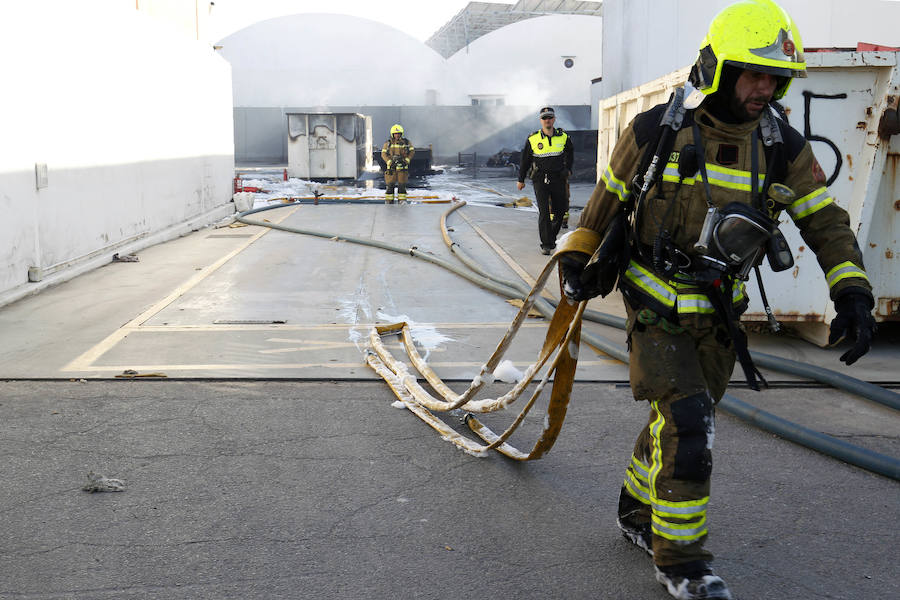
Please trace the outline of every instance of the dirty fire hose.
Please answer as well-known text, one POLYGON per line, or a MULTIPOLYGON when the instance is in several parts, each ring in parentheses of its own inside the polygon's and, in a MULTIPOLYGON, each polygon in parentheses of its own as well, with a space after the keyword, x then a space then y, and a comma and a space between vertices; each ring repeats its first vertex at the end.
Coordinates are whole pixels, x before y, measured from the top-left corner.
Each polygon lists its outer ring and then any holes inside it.
MULTIPOLYGON (((752 358, 757 364, 775 371, 805 377, 871 400, 900 411, 900 395, 877 385, 838 372, 833 370, 764 353, 751 351, 752 358)), ((526 294, 529 288, 521 283, 498 278, 487 273, 450 238, 445 218, 463 206, 465 201, 452 207, 445 212, 441 220, 442 235, 447 246, 465 265, 484 276, 526 294)), ((624 347, 584 332, 581 337, 589 344, 627 364, 627 352, 624 347)), ((607 325, 624 330, 626 325, 624 318, 586 309, 583 316, 586 320, 607 325)), ((543 305, 537 305, 534 307, 548 317, 552 314, 555 300, 543 305)))
POLYGON ((528 368, 524 376, 507 394, 496 399, 476 401, 470 400, 498 365, 556 265, 556 259, 550 259, 494 352, 463 394, 459 395, 452 392, 420 357, 405 323, 375 327, 370 334, 371 349, 367 350, 366 361, 387 383, 406 407, 441 434, 443 438, 470 453, 481 456, 493 449, 512 459, 525 461, 539 458, 552 447, 562 427, 574 379, 581 321, 586 302, 574 303, 560 302, 553 316, 536 363, 528 368), (505 442, 524 420, 552 375, 554 379, 543 432, 529 453, 525 453, 505 442), (553 355, 552 363, 530 398, 514 421, 503 434, 497 435, 470 413, 499 411, 516 400, 553 355), (401 333, 403 342, 414 366, 444 399, 440 401, 428 394, 408 372, 405 365, 395 360, 381 342, 381 335, 401 333), (450 411, 458 408, 468 411, 465 421, 472 431, 488 444, 482 445, 459 435, 430 411, 450 411))
MULTIPOLYGON (((900 460, 862 448, 773 415, 726 394, 718 405, 722 409, 763 429, 799 444, 876 473, 900 480, 900 460)), ((235 218, 239 222, 336 240, 344 240, 423 258, 441 266, 485 288, 509 297, 522 297, 517 288, 496 283, 496 278, 468 273, 436 257, 412 248, 402 248, 373 240, 289 227, 267 222, 245 219, 248 215, 266 210, 285 207, 291 204, 283 204, 262 207, 239 213, 235 218)), ((827 369, 767 355, 759 356, 773 359, 770 364, 760 364, 777 371, 792 373, 810 378, 876 401, 881 397, 896 402, 899 395, 874 385, 827 369)), ((580 336, 592 346, 627 364, 628 356, 624 346, 586 332, 580 336)), ((599 321, 619 328, 624 328, 624 319, 585 309, 583 317, 593 321, 591 312, 602 317, 599 321)), ((533 307, 546 316, 553 310, 544 299, 536 299, 533 307)), ((447 215, 466 204, 462 202, 445 213, 442 223, 447 215)), ((448 241, 454 254, 459 255, 459 248, 448 241)))
MULTIPOLYGON (((473 454, 483 454, 494 449, 515 460, 530 460, 538 458, 553 446, 563 423, 574 378, 581 320, 587 302, 576 305, 561 301, 557 307, 536 364, 529 368, 525 376, 510 392, 496 400, 473 402, 473 398, 499 363, 532 307, 541 306, 545 311, 553 309, 538 295, 555 269, 557 259, 553 258, 545 266, 534 287, 526 294, 522 306, 492 355, 466 391, 458 397, 446 386, 418 355, 405 322, 376 328, 370 333, 371 349, 367 350, 366 361, 388 384, 405 406, 453 443, 473 454), (490 412, 504 408, 516 400, 538 371, 543 368, 555 350, 556 354, 550 367, 530 399, 514 422, 502 435, 498 436, 474 417, 468 416, 465 421, 477 435, 489 443, 485 446, 461 436, 433 415, 430 410, 450 411, 460 408, 474 412, 490 412), (552 374, 554 379, 544 432, 530 452, 526 454, 505 443, 533 406, 552 374), (442 396, 443 401, 432 398, 406 370, 406 366, 392 358, 379 339, 382 334, 400 333, 413 364, 442 396)), ((510 297, 519 297, 522 290, 494 282, 490 277, 463 272, 441 259, 413 248, 405 249, 381 242, 300 229, 273 223, 248 220, 245 216, 271 208, 262 207, 241 213, 235 217, 240 222, 293 232, 369 245, 422 258, 457 273, 486 288, 510 297)))

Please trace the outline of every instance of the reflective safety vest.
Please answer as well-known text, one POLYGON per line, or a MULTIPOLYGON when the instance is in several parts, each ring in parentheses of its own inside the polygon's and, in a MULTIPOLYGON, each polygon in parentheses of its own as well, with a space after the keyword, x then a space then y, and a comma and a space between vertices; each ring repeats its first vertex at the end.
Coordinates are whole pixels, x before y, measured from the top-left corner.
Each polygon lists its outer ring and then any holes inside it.
POLYGON ((556 129, 552 137, 546 136, 543 131, 539 131, 531 135, 528 139, 532 149, 532 152, 535 158, 542 157, 562 156, 568 136, 562 129, 556 129))
POLYGON ((549 138, 541 129, 529 136, 528 141, 533 157, 533 162, 536 172, 558 172, 566 169, 564 152, 568 138, 567 133, 558 127, 549 138))

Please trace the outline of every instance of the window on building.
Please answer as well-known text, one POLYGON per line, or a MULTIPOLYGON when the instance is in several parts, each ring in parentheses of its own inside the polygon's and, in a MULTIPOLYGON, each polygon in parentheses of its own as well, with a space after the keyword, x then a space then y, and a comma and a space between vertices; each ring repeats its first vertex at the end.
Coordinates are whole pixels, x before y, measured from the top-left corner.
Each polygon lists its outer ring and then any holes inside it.
POLYGON ((471 95, 470 98, 472 106, 501 106, 505 105, 505 96, 501 95, 471 95))

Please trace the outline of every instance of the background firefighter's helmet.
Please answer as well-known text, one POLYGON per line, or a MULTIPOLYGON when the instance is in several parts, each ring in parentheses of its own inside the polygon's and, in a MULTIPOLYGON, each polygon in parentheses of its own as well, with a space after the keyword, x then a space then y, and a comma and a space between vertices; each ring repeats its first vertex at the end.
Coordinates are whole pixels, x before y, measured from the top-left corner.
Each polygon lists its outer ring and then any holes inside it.
POLYGON ((395 133, 400 133, 401 135, 405 132, 403 128, 400 124, 396 124, 391 127, 390 132, 392 137, 395 133))
POLYGON ((779 99, 784 96, 793 77, 806 77, 806 66, 801 38, 795 23, 784 9, 771 0, 742 0, 725 8, 715 16, 701 45, 699 56, 691 71, 690 81, 693 86, 707 95, 715 93, 719 87, 722 75, 723 66, 727 64, 743 69, 756 70, 774 75, 780 80, 772 98, 779 99))

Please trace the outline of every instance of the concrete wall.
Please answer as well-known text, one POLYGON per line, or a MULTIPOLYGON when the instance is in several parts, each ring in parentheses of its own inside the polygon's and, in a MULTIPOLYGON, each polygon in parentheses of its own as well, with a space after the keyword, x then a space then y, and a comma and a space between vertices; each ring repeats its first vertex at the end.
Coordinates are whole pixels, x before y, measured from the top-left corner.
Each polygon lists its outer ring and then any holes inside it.
MULTIPOLYGON (((538 115, 539 106, 347 106, 271 108, 267 107, 235 107, 234 112, 235 134, 235 161, 239 164, 263 163, 287 164, 287 121, 285 114, 289 112, 358 112, 372 116, 374 145, 377 149, 388 139, 390 127, 395 123, 402 124, 406 135, 415 146, 431 146, 436 160, 455 160, 459 152, 477 152, 481 161, 503 149, 520 149, 524 144, 526 136, 540 127, 538 115)), ((569 130, 590 128, 590 106, 556 106, 557 125, 569 130)))
POLYGON ((0 101, 0 132, 0 213, 0 305, 109 261, 114 252, 126 253, 183 233, 233 212, 231 181, 233 176, 233 130, 230 67, 206 44, 192 40, 135 9, 133 4, 109 1, 75 3, 64 0, 41 0, 0 6, 0 56, 4 57, 4 80, 9 84, 0 101), (46 188, 36 185, 36 165, 46 165, 46 188), (29 283, 29 268, 36 277, 42 281, 29 283))
MULTIPOLYGON (((603 4, 603 31, 602 40, 604 60, 600 98, 605 98, 640 85, 693 63, 712 18, 734 0, 605 0, 603 4)), ((797 25, 805 47, 856 47, 857 41, 900 47, 900 31, 896 25, 900 20, 900 2, 883 0, 779 0, 779 4, 789 13, 797 25)))

